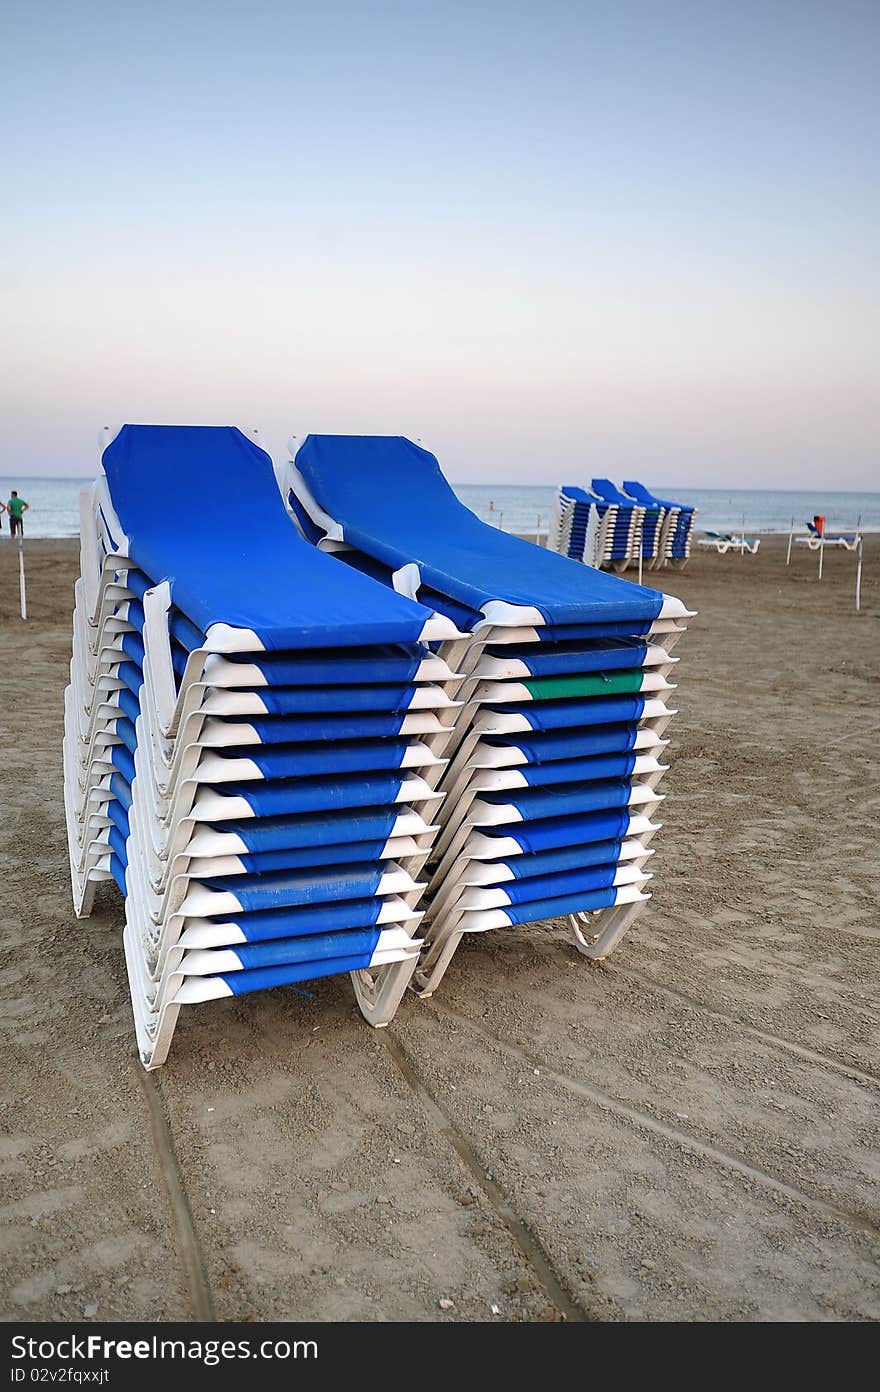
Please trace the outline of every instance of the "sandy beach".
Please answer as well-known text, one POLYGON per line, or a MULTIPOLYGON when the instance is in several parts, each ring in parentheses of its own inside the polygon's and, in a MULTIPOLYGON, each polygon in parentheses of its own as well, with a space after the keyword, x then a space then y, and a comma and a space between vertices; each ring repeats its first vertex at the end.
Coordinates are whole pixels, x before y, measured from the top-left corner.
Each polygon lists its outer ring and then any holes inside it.
POLYGON ((786 569, 784 539, 766 538, 757 556, 696 554, 685 573, 664 572, 661 585, 700 612, 676 651, 679 688, 650 907, 606 964, 587 964, 552 923, 490 934, 462 947, 434 1001, 406 1000, 389 1030, 372 1032, 355 1010, 348 980, 322 979, 306 992, 278 990, 183 1013, 167 1066, 148 1076, 137 1063, 121 940, 122 901, 114 886, 103 886, 92 919, 78 923, 71 909, 61 781, 62 692, 67 679, 76 542, 28 542, 28 624, 18 618, 18 556, 5 531, 0 539, 0 658, 3 1112, 1 1148, 3 1319, 695 1320, 862 1320, 880 1317, 877 1010, 880 627, 880 536, 867 536, 861 615, 853 613, 854 557, 829 550, 820 584, 816 557, 799 548, 786 569))

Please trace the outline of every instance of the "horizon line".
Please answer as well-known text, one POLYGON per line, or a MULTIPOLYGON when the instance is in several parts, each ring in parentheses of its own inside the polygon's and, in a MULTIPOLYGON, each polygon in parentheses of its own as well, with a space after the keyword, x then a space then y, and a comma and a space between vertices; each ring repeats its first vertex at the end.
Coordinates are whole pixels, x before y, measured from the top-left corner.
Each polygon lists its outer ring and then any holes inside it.
MULTIPOLYGON (((880 496, 880 488, 843 488, 806 486, 799 488, 783 487, 747 487, 728 485, 710 487, 692 484, 663 484, 657 485, 672 490, 678 489, 702 492, 719 492, 786 493, 792 494, 829 492, 839 494, 880 496)), ((555 483, 511 482, 500 480, 492 480, 480 482, 447 479, 451 486, 482 488, 496 487, 507 488, 555 488, 561 486, 555 483)), ((83 483, 92 481, 98 476, 97 471, 93 474, 83 475, 59 475, 25 474, 16 476, 25 480, 56 482, 78 482, 83 483)), ((0 479, 11 482, 16 475, 0 473, 0 479)))

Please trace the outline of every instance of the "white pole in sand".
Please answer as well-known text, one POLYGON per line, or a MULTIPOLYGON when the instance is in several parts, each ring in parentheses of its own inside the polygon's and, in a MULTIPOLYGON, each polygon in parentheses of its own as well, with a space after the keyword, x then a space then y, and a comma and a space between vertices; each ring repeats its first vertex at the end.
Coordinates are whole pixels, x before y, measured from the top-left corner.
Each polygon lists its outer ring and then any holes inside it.
POLYGON ((860 598, 862 567, 862 541, 860 537, 857 550, 856 584, 855 597, 855 609, 857 613, 860 612, 860 598))
POLYGON ((820 581, 822 579, 823 569, 824 545, 824 524, 819 547, 819 556, 818 577, 820 581))
POLYGON ((794 516, 792 514, 789 535, 788 542, 786 563, 787 567, 790 563, 793 536, 794 516))
POLYGON ((741 549, 741 556, 744 556, 745 552, 745 514, 743 514, 742 519, 741 549))
POLYGON ((20 583, 20 600, 21 620, 27 621, 26 584, 24 562, 24 557, 23 538, 19 537, 19 561, 20 583))

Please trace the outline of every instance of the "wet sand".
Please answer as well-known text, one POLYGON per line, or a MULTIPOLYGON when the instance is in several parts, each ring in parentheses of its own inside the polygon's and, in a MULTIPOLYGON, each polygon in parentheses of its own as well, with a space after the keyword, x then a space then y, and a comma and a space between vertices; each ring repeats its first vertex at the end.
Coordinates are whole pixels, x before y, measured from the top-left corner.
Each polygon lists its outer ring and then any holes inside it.
POLYGON ((4 1115, 0 1147, 4 1319, 355 1319, 379 1320, 876 1319, 880 1313, 877 1010, 880 627, 880 537, 866 539, 862 615, 852 612, 854 557, 829 551, 820 585, 815 556, 799 548, 787 570, 782 540, 766 539, 757 557, 696 555, 685 574, 664 573, 663 586, 701 612, 676 650, 679 686, 651 905, 607 964, 588 965, 551 924, 487 935, 461 948, 435 1000, 406 999, 391 1029, 374 1033, 356 1013, 347 979, 222 1002, 183 1014, 166 1068, 146 1076, 136 1060, 121 942, 122 904, 114 886, 102 888, 93 918, 77 923, 70 903, 61 782, 62 705, 77 547, 68 541, 27 543, 29 623, 18 620, 17 552, 0 537, 0 898, 4 1115))

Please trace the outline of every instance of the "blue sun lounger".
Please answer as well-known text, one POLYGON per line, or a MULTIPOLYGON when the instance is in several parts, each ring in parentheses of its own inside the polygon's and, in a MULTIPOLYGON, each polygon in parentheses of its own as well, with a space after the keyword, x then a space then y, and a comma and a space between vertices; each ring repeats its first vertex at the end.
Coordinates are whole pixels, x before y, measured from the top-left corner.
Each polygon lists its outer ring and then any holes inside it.
POLYGON ((597 507, 601 518, 606 511, 613 518, 608 563, 618 571, 624 571, 630 564, 637 563, 642 543, 642 529, 645 510, 607 479, 594 478, 591 482, 592 496, 598 500, 597 507))
POLYGON ((560 485, 556 493, 549 528, 547 545, 550 550, 596 567, 610 560, 610 544, 612 532, 613 514, 606 511, 601 518, 596 500, 580 487, 572 485, 560 485))
MULTIPOLYGON (((554 554, 486 525, 455 497, 433 454, 401 437, 309 436, 297 450, 295 461, 284 476, 286 500, 308 524, 312 534, 348 544, 389 567, 394 574, 407 565, 417 565, 422 584, 480 612, 489 623, 517 608, 519 623, 533 625, 597 622, 614 618, 661 618, 665 596, 606 576, 593 578, 585 584, 582 570, 564 565, 554 554), (493 576, 507 565, 507 574, 487 584, 487 565, 493 576), (331 497, 338 515, 332 516, 325 508, 331 497)), ((687 613, 678 601, 667 601, 667 612, 687 613)))
POLYGON ((807 521, 808 535, 795 537, 798 544, 806 545, 812 550, 817 550, 821 547, 841 547, 849 551, 855 551, 861 540, 861 534, 857 531, 849 533, 820 531, 815 522, 807 521))
POLYGON ((654 495, 637 480, 623 481, 623 493, 645 509, 643 532, 645 536, 645 555, 653 554, 656 566, 667 562, 684 565, 689 557, 697 511, 693 506, 662 499, 654 495), (647 539, 653 529, 653 544, 647 539))
POLYGON ((486 526, 455 498, 432 455, 404 439, 311 436, 298 446, 281 478, 285 500, 306 537, 348 567, 358 569, 444 613, 468 636, 435 649, 461 677, 453 691, 459 706, 439 788, 445 795, 437 814, 441 831, 428 858, 424 950, 414 980, 424 996, 436 989, 463 934, 533 921, 550 913, 567 916, 578 949, 593 958, 608 955, 646 899, 648 842, 658 828, 651 818, 661 801, 663 731, 670 717, 672 650, 690 614, 678 600, 589 568, 486 526), (606 818, 594 837, 592 820, 613 810, 614 836, 606 818), (537 834, 534 842, 520 835, 525 824, 537 834), (598 859, 593 842, 603 843, 607 859, 598 859))
POLYGON ((234 428, 126 426, 103 441, 101 476, 81 497, 81 577, 77 584, 71 681, 65 696, 65 802, 75 909, 87 916, 98 881, 115 880, 125 897, 124 942, 139 1051, 147 1068, 164 1062, 182 1006, 348 972, 364 1017, 380 1026, 392 1017, 417 963, 424 882, 420 877, 440 826, 433 818, 458 707, 452 693, 459 679, 435 649, 461 638, 451 619, 353 568, 341 566, 304 540, 285 513, 270 460, 258 444, 234 428), (229 533, 228 497, 248 497, 247 527, 229 533))

